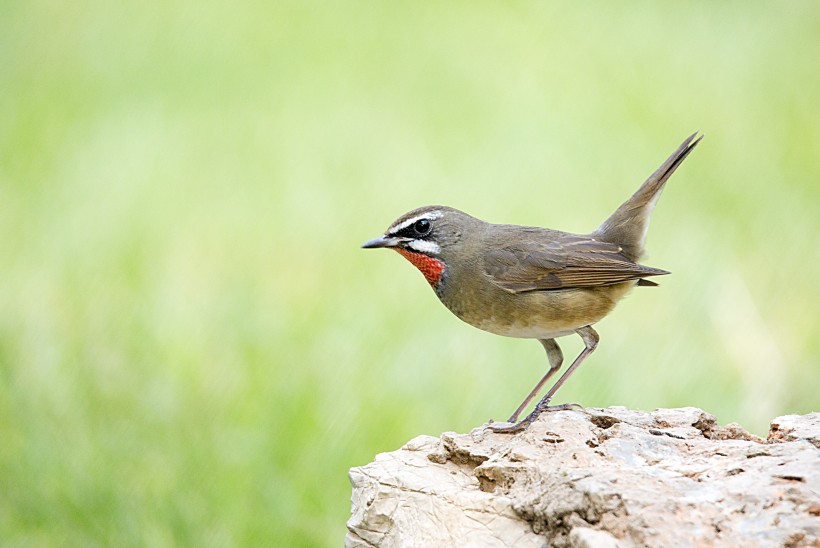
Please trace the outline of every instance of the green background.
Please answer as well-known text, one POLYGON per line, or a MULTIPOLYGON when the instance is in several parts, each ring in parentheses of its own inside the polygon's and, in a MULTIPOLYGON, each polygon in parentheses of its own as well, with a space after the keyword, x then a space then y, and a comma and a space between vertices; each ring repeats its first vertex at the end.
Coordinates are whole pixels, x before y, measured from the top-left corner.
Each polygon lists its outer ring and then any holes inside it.
MULTIPOLYGON (((707 136, 672 179, 654 215, 645 263, 672 271, 657 288, 638 289, 598 326, 602 344, 555 400, 643 408, 697 406, 764 436, 773 416, 817 410, 820 375, 820 245, 820 4, 809 0, 775 4, 751 2, 445 2, 35 2, 12 0, 0 4, 0 542, 5 546, 176 546, 341 545, 349 510, 348 470, 419 435, 468 430, 491 418, 504 419, 547 368, 538 343, 492 336, 461 323, 439 304, 419 273, 395 253, 357 249, 405 211, 425 204, 450 204, 488 221, 535 225, 579 232, 592 230, 695 129, 707 136)), ((563 342, 568 358, 580 351, 580 339, 563 342)))

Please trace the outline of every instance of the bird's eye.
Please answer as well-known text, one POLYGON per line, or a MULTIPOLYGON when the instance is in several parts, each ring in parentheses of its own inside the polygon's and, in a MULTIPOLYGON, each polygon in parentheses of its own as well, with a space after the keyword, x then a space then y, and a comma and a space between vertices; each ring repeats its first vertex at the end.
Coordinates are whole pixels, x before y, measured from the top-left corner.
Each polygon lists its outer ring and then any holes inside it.
POLYGON ((429 220, 425 219, 420 219, 413 224, 413 229, 416 233, 416 234, 420 236, 424 236, 430 233, 431 229, 431 224, 429 220))

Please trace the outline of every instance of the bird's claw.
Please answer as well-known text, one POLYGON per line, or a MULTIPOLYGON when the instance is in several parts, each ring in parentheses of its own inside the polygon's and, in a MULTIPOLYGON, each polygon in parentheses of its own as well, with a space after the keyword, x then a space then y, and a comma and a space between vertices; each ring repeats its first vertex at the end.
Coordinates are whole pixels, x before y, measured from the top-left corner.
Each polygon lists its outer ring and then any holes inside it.
POLYGON ((549 405, 549 400, 543 400, 536 405, 532 412, 519 422, 516 422, 516 416, 511 417, 509 421, 502 423, 494 423, 491 420, 487 428, 496 433, 516 433, 524 430, 539 417, 541 413, 548 411, 557 411, 577 409, 584 410, 583 406, 577 403, 567 403, 553 406, 549 405))

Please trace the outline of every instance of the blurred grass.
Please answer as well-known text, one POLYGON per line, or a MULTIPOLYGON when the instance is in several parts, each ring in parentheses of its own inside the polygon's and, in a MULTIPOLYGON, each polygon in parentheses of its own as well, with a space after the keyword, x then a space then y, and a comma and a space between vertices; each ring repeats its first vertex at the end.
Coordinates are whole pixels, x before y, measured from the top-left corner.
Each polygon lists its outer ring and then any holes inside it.
MULTIPOLYGON (((439 305, 419 274, 397 256, 356 249, 405 211, 431 202, 453 205, 487 220, 586 231, 597 225, 694 129, 708 136, 673 179, 654 216, 647 263, 674 271, 657 289, 637 291, 600 325, 602 342, 594 357, 561 392, 561 400, 645 408, 695 405, 763 434, 774 415, 817 411, 820 380, 820 254, 815 240, 820 228, 820 121, 816 104, 820 93, 820 7, 809 0, 775 7, 743 2, 620 5, 606 2, 569 6, 537 2, 366 3, 9 2, 0 6, 0 474, 0 542, 5 546, 339 545, 349 509, 347 470, 422 433, 469 429, 491 417, 504 418, 547 367, 539 344, 489 336, 460 323, 439 305)), ((581 347, 566 340, 568 357, 581 347)))

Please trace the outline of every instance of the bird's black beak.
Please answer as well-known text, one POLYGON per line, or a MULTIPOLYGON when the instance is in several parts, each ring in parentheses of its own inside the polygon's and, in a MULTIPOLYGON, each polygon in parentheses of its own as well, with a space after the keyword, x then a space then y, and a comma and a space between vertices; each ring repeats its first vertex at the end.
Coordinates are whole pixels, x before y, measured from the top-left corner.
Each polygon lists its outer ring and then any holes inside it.
POLYGON ((376 248, 385 248, 396 247, 401 243, 402 239, 393 237, 384 236, 380 236, 365 243, 360 247, 367 249, 376 248))

